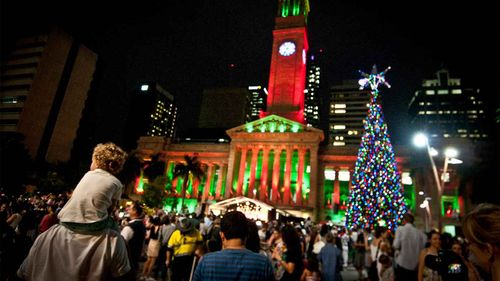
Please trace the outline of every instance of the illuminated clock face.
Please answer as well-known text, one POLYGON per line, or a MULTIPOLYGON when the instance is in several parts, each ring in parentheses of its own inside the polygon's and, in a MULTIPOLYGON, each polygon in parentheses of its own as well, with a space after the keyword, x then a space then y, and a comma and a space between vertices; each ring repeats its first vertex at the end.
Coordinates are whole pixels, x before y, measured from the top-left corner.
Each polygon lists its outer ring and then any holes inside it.
POLYGON ((289 56, 295 53, 296 49, 296 44, 290 41, 286 41, 281 44, 279 48, 279 53, 283 56, 289 56))

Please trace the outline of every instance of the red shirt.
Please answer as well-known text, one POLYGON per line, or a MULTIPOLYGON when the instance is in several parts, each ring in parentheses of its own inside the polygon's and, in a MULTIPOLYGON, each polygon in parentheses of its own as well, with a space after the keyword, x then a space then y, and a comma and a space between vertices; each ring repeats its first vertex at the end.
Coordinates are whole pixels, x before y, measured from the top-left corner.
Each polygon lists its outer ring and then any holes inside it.
POLYGON ((51 227, 53 225, 58 223, 58 219, 56 214, 55 213, 53 214, 46 214, 42 219, 39 225, 39 232, 41 233, 45 231, 51 227))

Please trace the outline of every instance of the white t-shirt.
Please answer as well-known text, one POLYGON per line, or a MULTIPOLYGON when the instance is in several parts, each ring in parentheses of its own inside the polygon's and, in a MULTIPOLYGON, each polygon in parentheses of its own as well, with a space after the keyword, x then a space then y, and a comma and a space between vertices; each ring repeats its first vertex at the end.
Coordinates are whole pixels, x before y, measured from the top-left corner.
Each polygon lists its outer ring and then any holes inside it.
POLYGON ((92 235, 76 233, 61 225, 54 225, 53 227, 39 235, 35 241, 27 257, 23 262, 20 267, 17 274, 26 280, 52 280, 56 281, 63 280, 109 280, 113 277, 118 277, 123 275, 131 269, 127 252, 126 243, 119 233, 114 230, 108 229, 99 235, 92 235))
POLYGON ((122 192, 122 184, 117 178, 108 172, 101 169, 96 169, 86 173, 75 188, 71 197, 60 212, 59 211, 58 217, 61 222, 90 223, 105 220, 108 216, 108 209, 111 205, 113 200, 119 200, 122 192))

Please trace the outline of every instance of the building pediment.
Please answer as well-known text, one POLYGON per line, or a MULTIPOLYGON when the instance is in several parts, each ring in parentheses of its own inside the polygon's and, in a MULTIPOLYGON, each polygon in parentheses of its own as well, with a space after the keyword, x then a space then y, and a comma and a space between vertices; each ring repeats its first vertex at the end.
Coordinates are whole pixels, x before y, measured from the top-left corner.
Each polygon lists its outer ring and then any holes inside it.
POLYGON ((232 139, 244 137, 251 135, 255 137, 272 138, 292 137, 295 133, 297 137, 300 135, 310 135, 318 137, 322 141, 324 137, 323 131, 312 127, 308 127, 300 123, 275 115, 270 115, 268 116, 225 131, 232 139))

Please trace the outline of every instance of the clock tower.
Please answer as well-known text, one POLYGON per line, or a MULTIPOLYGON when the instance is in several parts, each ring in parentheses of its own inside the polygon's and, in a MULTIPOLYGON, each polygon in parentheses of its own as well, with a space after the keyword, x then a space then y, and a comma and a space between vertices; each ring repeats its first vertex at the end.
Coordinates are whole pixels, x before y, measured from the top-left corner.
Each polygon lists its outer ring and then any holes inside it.
POLYGON ((306 66, 306 61, 308 45, 306 25, 309 8, 308 0, 279 0, 278 10, 278 14, 275 20, 275 28, 273 32, 273 46, 269 79, 267 105, 267 111, 265 115, 275 114, 297 122, 304 123, 304 97, 306 66))

